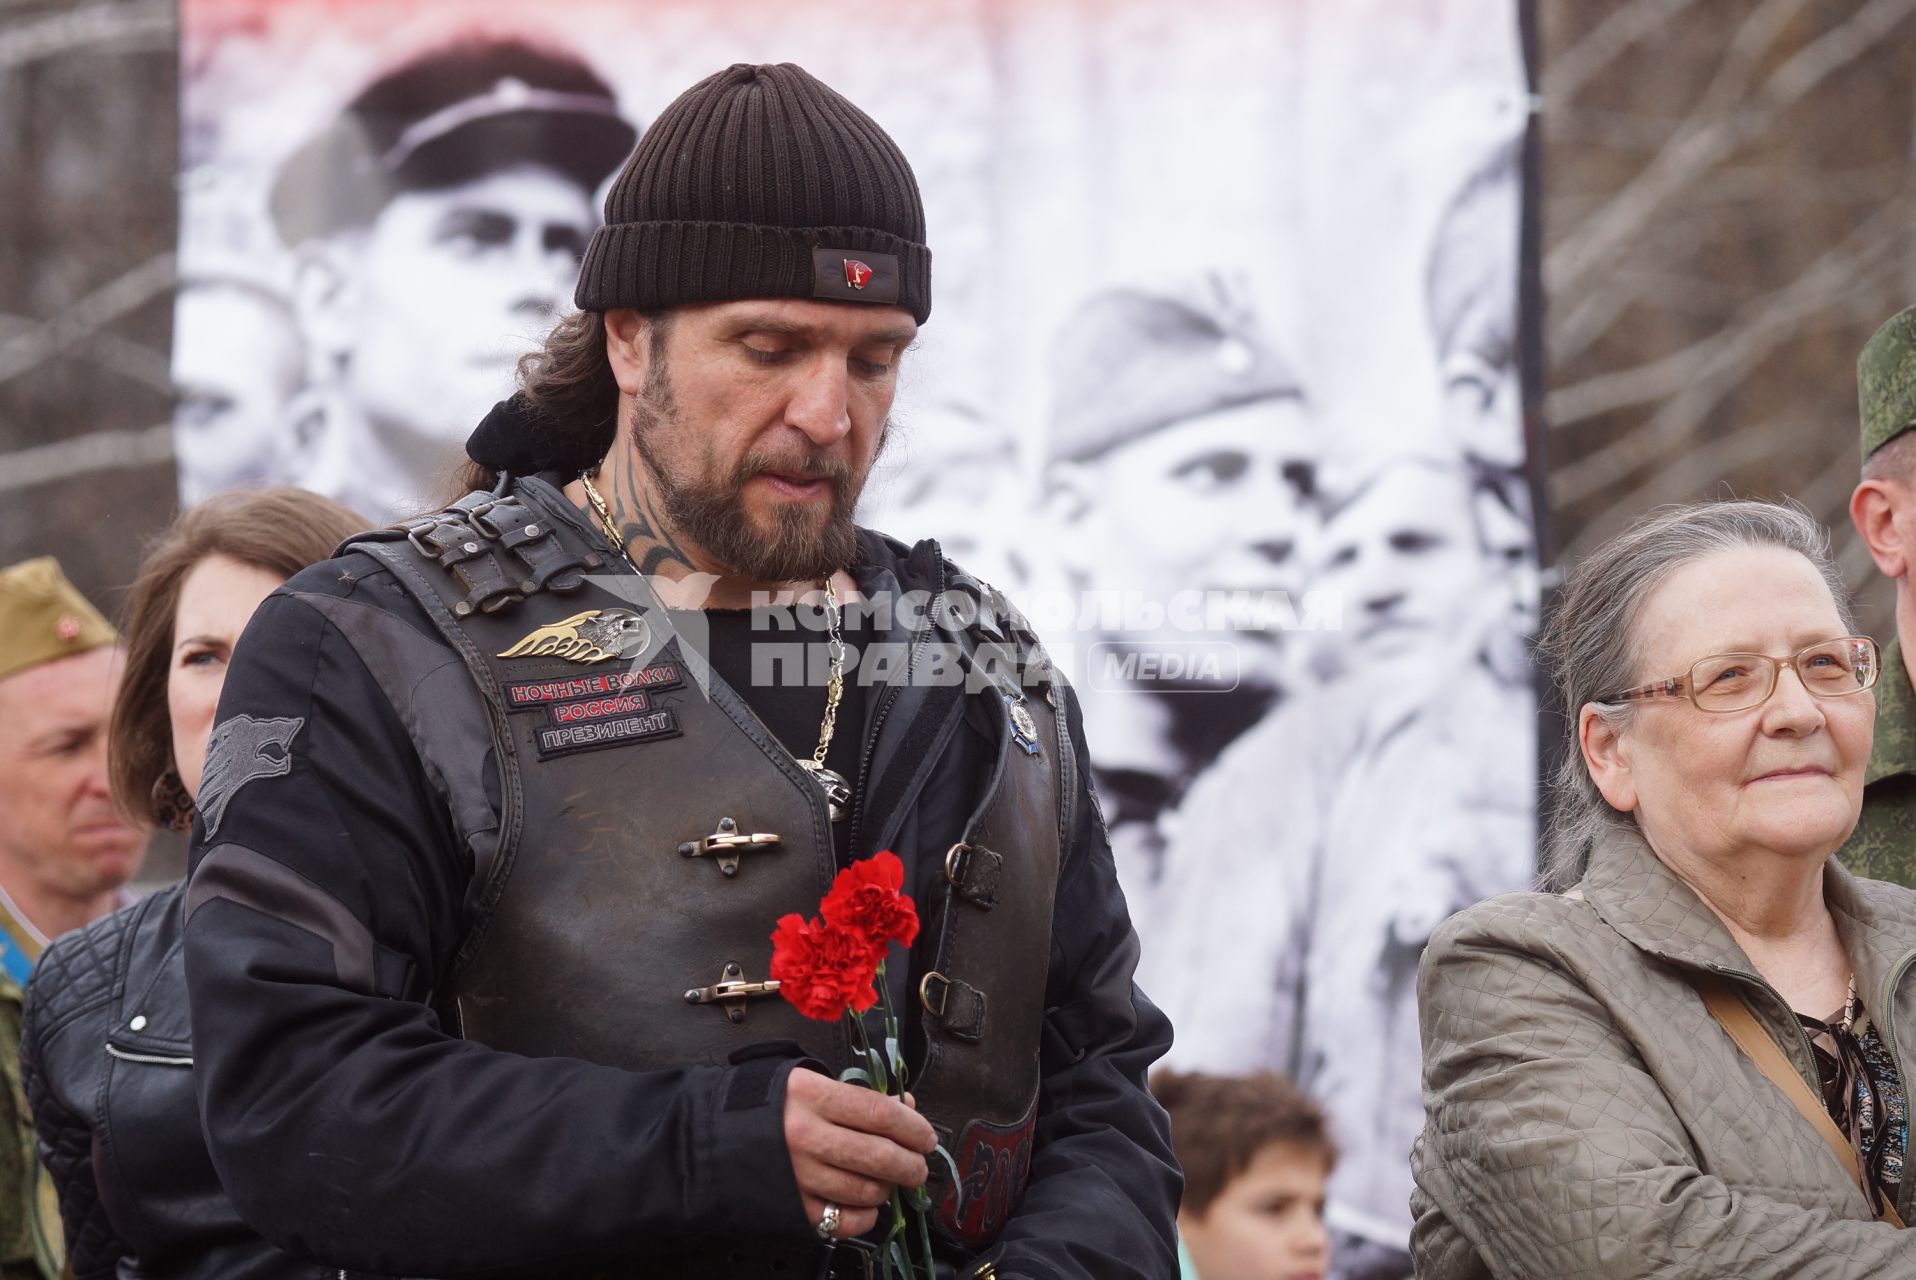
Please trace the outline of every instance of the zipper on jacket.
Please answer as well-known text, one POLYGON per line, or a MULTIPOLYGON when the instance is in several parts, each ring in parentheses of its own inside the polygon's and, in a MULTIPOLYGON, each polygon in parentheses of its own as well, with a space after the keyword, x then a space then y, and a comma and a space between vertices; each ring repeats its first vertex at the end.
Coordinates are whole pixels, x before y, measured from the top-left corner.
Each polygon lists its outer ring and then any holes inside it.
POLYGON ((106 1052, 111 1056, 124 1061, 162 1065, 192 1067, 194 1060, 191 1056, 170 1056, 140 1053, 122 1049, 108 1041, 105 1046, 106 1052))
MULTIPOLYGON (((861 832, 870 777, 870 768, 882 726, 900 692, 899 686, 887 685, 872 719, 870 732, 866 736, 859 772, 856 797, 848 845, 849 856, 855 859, 859 856, 861 832)), ((928 616, 925 624, 913 641, 907 664, 907 680, 911 679, 916 671, 923 646, 928 640, 932 629, 928 616)), ((947 588, 943 557, 941 553, 937 560, 934 589, 931 598, 933 608, 947 588)))

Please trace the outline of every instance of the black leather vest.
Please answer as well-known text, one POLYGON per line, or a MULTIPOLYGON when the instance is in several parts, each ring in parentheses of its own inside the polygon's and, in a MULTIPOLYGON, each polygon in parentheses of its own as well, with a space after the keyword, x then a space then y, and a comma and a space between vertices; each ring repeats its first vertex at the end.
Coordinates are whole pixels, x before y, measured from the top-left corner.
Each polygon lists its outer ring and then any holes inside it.
MULTIPOLYGON (((544 486, 500 495, 473 493, 448 510, 353 544, 391 567, 463 658, 489 707, 501 790, 501 846, 475 896, 468 931, 439 997, 461 1036, 530 1056, 562 1055, 635 1070, 724 1063, 752 1045, 787 1040, 838 1073, 853 1061, 845 1024, 808 1021, 767 985, 772 926, 782 914, 814 915, 837 870, 824 794, 692 644, 682 642, 641 578, 568 519, 555 518, 556 493, 544 486)), ((934 1160, 937 1219, 944 1234, 973 1249, 992 1241, 1023 1189, 1035 1130, 1039 1044, 1056 874, 1072 807, 1071 750, 1051 687, 1034 690, 982 676, 994 654, 1009 671, 1024 638, 986 620, 923 633, 964 651, 972 690, 917 690, 898 700, 905 714, 951 714, 959 697, 985 697, 1002 731, 993 775, 972 818, 944 850, 946 901, 919 904, 928 927, 914 949, 932 948, 917 994, 927 1053, 910 1086, 954 1158, 958 1177, 934 1160)))

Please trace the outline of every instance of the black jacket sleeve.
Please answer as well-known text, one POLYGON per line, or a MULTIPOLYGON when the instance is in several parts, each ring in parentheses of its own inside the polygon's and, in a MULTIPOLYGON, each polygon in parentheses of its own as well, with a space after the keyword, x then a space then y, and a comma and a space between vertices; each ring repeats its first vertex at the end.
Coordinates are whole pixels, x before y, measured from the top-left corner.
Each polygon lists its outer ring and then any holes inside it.
POLYGON ((999 1276, 1035 1280, 1170 1280, 1178 1274, 1175 1221, 1183 1181, 1172 1153, 1168 1117, 1147 1090, 1147 1071, 1172 1043, 1170 1022, 1133 983, 1139 948, 1116 876, 1115 865, 1091 786, 1082 720, 1075 694, 1064 686, 1079 787, 1073 840, 1063 857, 1056 901, 1041 1050, 1041 1088, 1035 1148, 1027 1191, 994 1250, 986 1255, 999 1276))
MULTIPOLYGON (((458 940, 474 862, 437 787, 446 771, 415 743, 444 711, 445 664, 459 661, 422 618, 405 619, 392 580, 362 555, 312 569, 263 603, 236 650, 220 707, 215 757, 249 739, 266 744, 256 756, 208 760, 212 804, 203 785, 187 921, 187 967, 202 1114, 212 1158, 242 1217, 284 1250, 337 1266, 403 1275, 541 1274, 640 1253, 687 1233, 808 1238, 781 1128, 784 1064, 634 1073, 569 1059, 533 1059, 492 1050, 443 1031, 431 1000, 458 940), (441 650, 422 662, 422 640, 441 650)), ((454 745, 483 754, 485 741, 454 745)))

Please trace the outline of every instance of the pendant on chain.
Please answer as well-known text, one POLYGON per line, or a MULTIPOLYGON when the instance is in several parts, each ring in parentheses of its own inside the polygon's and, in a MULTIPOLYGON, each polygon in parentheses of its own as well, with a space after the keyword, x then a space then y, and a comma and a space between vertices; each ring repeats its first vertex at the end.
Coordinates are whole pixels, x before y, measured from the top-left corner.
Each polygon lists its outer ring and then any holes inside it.
POLYGON ((825 794, 830 819, 834 822, 842 821, 848 816, 852 798, 852 786, 843 775, 811 759, 800 757, 795 760, 813 779, 825 794))

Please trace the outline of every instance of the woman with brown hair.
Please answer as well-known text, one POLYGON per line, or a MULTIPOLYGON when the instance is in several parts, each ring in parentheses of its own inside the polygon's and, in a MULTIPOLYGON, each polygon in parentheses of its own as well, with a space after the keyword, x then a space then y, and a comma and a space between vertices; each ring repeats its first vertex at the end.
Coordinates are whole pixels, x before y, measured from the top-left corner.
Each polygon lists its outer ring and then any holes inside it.
MULTIPOLYGON (((27 994, 22 1065, 42 1152, 58 1190, 71 1274, 79 1280, 134 1274, 254 1278, 318 1275, 318 1269, 274 1249, 244 1226, 220 1186, 201 1137, 195 1093, 182 950, 184 885, 176 885, 59 940, 43 955, 27 994)), ((324 559, 366 522, 339 504, 300 489, 222 494, 184 513, 157 541, 134 578, 125 609, 127 665, 110 721, 109 770, 116 801, 137 822, 189 830, 228 657, 257 604, 299 570, 324 559)))

